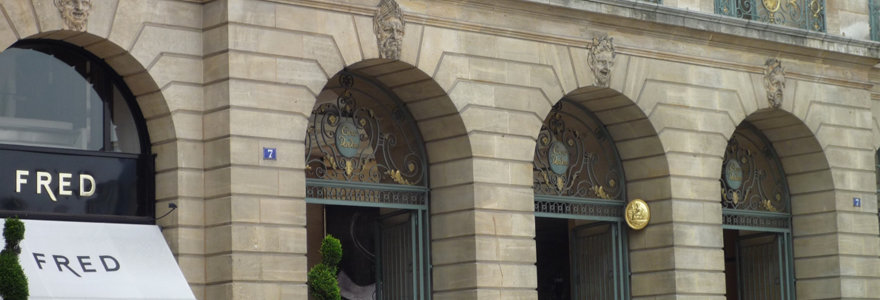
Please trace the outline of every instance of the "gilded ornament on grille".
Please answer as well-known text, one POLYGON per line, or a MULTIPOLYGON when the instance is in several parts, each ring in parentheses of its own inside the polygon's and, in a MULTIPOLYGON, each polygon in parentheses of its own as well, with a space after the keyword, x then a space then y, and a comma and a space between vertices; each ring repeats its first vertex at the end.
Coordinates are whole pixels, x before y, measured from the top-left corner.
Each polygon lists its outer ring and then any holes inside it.
POLYGON ((353 171, 353 167, 350 159, 343 159, 345 162, 345 167, 346 175, 350 177, 353 171))
POLYGON ((741 210, 762 211, 775 213, 788 212, 788 205, 786 197, 787 188, 783 174, 776 155, 772 150, 765 138, 755 135, 761 133, 754 129, 737 129, 733 138, 728 141, 728 147, 723 158, 727 161, 722 168, 720 182, 722 195, 721 200, 722 208, 726 210, 741 210), (763 155, 753 155, 758 151, 754 149, 770 149, 763 155))
POLYGON ((329 166, 333 169, 338 169, 334 156, 325 156, 323 159, 324 166, 325 165, 329 166))
POLYGON ((583 109, 584 115, 580 115, 581 108, 566 98, 555 105, 544 122, 536 142, 533 166, 533 190, 539 195, 623 200, 624 192, 621 167, 611 140, 607 138, 608 134, 595 117, 583 109))
MULTIPOLYGON (((821 5, 818 0, 812 0, 809 5, 810 9, 813 13, 813 18, 818 18, 820 13, 821 13, 824 8, 821 5)), ((818 24, 814 24, 814 28, 818 30, 819 25, 818 24)))
POLYGON ((765 199, 763 202, 764 205, 767 210, 771 212, 777 212, 777 209, 774 207, 769 199, 765 199))
POLYGON ((591 189, 590 189, 598 198, 605 199, 613 199, 603 190, 605 189, 601 186, 596 185, 596 186, 591 187, 591 189))
POLYGON ((419 167, 424 155, 418 145, 418 136, 413 127, 403 126, 402 120, 408 120, 408 113, 404 110, 394 109, 400 117, 392 117, 388 122, 379 122, 390 113, 394 113, 390 104, 381 101, 388 100, 381 97, 372 97, 370 92, 359 89, 352 75, 343 73, 338 76, 341 86, 324 89, 338 95, 335 103, 321 103, 312 113, 309 120, 306 159, 306 172, 310 179, 320 179, 367 183, 388 183, 392 181, 407 185, 424 185, 425 171, 419 167), (371 97, 356 98, 356 95, 365 94, 371 97))
POLYGON ((774 13, 779 10, 779 9, 781 5, 781 0, 763 0, 763 4, 765 8, 769 11, 774 13))
POLYGON ((402 173, 398 170, 389 170, 385 173, 395 182, 402 185, 413 185, 412 183, 403 178, 402 173))
POLYGON ((625 219, 629 227, 635 230, 640 230, 644 228, 648 225, 651 216, 650 209, 646 202, 640 199, 636 199, 631 201, 626 207, 625 212, 625 219))

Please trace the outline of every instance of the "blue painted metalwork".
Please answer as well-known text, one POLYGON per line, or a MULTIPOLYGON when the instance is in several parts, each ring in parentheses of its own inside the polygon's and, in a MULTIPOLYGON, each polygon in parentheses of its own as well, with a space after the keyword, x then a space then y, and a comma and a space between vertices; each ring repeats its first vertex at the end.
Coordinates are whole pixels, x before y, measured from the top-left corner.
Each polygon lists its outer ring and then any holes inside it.
POLYGON ((622 201, 612 200, 582 198, 542 195, 535 195, 535 215, 538 217, 557 217, 571 219, 593 220, 600 221, 621 221, 624 211, 625 205, 622 201))
POLYGON ((880 41, 880 0, 870 0, 869 7, 870 28, 870 32, 871 40, 876 41, 880 41))
POLYGON ((795 27, 813 31, 826 32, 825 0, 715 0, 715 13, 728 16, 785 26, 795 27))
POLYGON ((736 244, 738 288, 740 299, 795 299, 794 290, 794 278, 791 229, 790 196, 786 178, 780 161, 771 143, 756 127, 745 121, 736 130, 733 137, 729 140, 723 161, 721 176, 722 229, 757 233, 739 237, 736 244))
POLYGON ((412 117, 402 101, 384 87, 357 73, 342 71, 334 77, 338 85, 329 84, 324 90, 337 95, 335 103, 320 99, 310 117, 307 135, 305 159, 306 163, 306 202, 315 204, 393 209, 397 212, 382 217, 376 227, 376 295, 381 299, 406 299, 431 300, 431 274, 429 238, 429 194, 426 152, 423 141, 412 117), (388 223, 381 222, 407 213, 406 222, 388 223))

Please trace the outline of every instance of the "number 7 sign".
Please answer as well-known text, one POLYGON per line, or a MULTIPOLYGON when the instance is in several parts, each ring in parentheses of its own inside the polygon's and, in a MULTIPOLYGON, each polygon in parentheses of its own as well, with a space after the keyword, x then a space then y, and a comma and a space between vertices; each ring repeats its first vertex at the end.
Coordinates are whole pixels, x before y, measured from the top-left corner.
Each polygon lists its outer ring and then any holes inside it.
POLYGON ((266 160, 276 160, 277 154, 276 148, 265 148, 264 146, 263 150, 263 154, 264 154, 263 158, 266 160))

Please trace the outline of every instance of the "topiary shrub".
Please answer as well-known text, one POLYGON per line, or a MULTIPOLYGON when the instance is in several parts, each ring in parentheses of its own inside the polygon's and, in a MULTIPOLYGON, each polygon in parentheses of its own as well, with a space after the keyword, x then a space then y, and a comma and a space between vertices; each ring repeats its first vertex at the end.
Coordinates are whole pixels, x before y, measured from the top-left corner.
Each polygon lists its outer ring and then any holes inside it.
POLYGON ((341 260, 342 256, 342 249, 341 242, 337 239, 329 235, 322 241, 321 251, 322 257, 322 263, 327 266, 335 269, 341 260))
POLYGON ((321 250, 322 258, 322 262, 313 267, 308 273, 308 280, 309 294, 316 300, 341 300, 340 291, 336 277, 337 270, 337 266, 341 259, 342 255, 342 249, 340 241, 328 234, 322 242, 321 250))
POLYGON ((20 248, 19 244, 24 238, 25 228, 23 222, 16 218, 7 218, 4 225, 3 234, 6 244, 4 248, 0 253, 0 297, 5 300, 26 300, 29 296, 27 277, 25 275, 19 261, 20 248))

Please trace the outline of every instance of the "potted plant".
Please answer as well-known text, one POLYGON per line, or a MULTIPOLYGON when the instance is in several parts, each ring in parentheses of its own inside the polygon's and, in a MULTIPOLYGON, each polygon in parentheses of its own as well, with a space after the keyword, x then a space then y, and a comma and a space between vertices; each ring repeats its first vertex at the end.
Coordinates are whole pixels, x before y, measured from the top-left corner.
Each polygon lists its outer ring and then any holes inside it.
POLYGON ((309 288, 309 294, 316 300, 341 300, 340 291, 336 275, 337 271, 337 266, 342 258, 342 249, 340 241, 328 234, 322 242, 321 248, 322 262, 316 265, 309 271, 307 284, 309 288))

